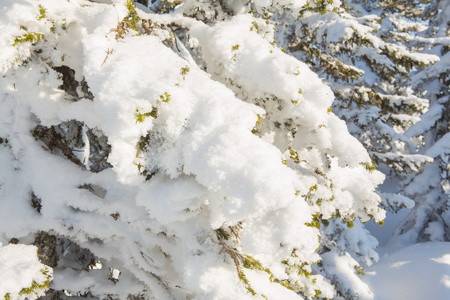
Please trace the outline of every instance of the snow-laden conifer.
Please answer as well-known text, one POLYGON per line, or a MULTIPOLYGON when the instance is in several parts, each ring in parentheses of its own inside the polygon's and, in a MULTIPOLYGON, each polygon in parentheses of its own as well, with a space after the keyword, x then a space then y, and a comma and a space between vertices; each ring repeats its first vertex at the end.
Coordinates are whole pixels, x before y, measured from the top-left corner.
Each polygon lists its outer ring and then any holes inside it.
MULTIPOLYGON (((431 162, 432 158, 415 152, 414 143, 404 132, 413 124, 420 120, 419 116, 429 108, 428 100, 420 96, 410 87, 408 74, 412 71, 438 61, 438 56, 425 53, 418 53, 392 36, 399 30, 400 25, 408 26, 401 17, 402 13, 397 15, 391 12, 394 8, 396 1, 388 2, 392 5, 370 1, 344 1, 340 7, 325 7, 321 10, 308 8, 300 11, 300 19, 289 10, 282 13, 276 11, 269 15, 278 24, 277 28, 281 33, 278 42, 299 59, 308 63, 310 67, 326 80, 334 92, 337 98, 333 105, 333 111, 347 121, 349 130, 367 148, 374 163, 382 168, 386 174, 393 176, 403 176, 419 171, 422 165, 431 162)), ((383 197, 385 207, 394 211, 401 207, 407 206, 411 207, 412 201, 386 192, 383 197)), ((269 6, 266 11, 274 10, 269 6)))
MULTIPOLYGON (((140 11, 131 1, 56 1, 7 0, 0 13, 2 28, 0 35, 2 78, 0 89, 0 159, 2 163, 0 174, 0 242, 5 243, 14 237, 21 243, 33 242, 55 257, 53 289, 71 295, 92 295, 98 297, 160 299, 252 299, 256 297, 271 299, 334 298, 336 286, 350 297, 371 294, 370 288, 357 277, 361 269, 355 258, 368 264, 377 259, 376 242, 363 227, 362 222, 382 220, 385 212, 378 207, 381 199, 374 191, 385 177, 373 168, 370 157, 359 142, 348 133, 346 124, 331 111, 334 94, 307 66, 277 46, 275 26, 254 11, 265 7, 261 2, 233 1, 227 4, 220 1, 157 1, 140 11)), ((281 1, 275 11, 290 10, 298 13, 331 9, 337 5, 302 1, 290 3, 281 1)))
POLYGON ((416 35, 408 35, 401 31, 395 34, 413 48, 419 51, 436 55, 440 57, 440 61, 411 75, 411 82, 414 89, 430 101, 429 110, 421 116, 420 122, 413 125, 405 132, 406 136, 414 140, 418 151, 434 159, 434 163, 426 166, 422 173, 406 180, 403 186, 404 193, 415 200, 416 205, 409 215, 399 226, 396 233, 396 239, 400 236, 400 240, 405 244, 427 241, 450 241, 450 214, 449 210, 450 204, 449 200, 450 186, 449 180, 450 152, 449 115, 449 104, 450 96, 449 92, 450 80, 449 76, 450 56, 450 39, 449 35, 450 5, 447 1, 429 1, 426 6, 421 7, 420 13, 417 13, 417 7, 411 6, 416 9, 416 17, 424 23, 416 35))

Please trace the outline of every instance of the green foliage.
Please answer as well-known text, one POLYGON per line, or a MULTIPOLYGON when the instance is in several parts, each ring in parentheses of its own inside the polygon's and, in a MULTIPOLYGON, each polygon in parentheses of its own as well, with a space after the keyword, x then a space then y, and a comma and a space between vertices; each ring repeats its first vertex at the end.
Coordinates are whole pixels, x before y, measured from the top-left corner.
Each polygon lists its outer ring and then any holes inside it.
POLYGON ((140 18, 138 15, 134 5, 134 1, 132 0, 128 0, 126 6, 128 10, 128 14, 126 18, 127 20, 126 24, 132 29, 136 31, 140 31, 138 29, 138 24, 141 19, 140 18))
MULTIPOLYGON (((299 275, 303 277, 308 278, 313 274, 306 269, 306 268, 308 265, 308 264, 304 262, 300 263, 296 263, 292 264, 289 263, 289 260, 285 260, 281 263, 283 263, 289 271, 294 271, 299 275)), ((295 249, 292 252, 291 257, 296 258, 298 258, 297 254, 295 253, 299 250, 295 249)), ((314 279, 312 283, 315 284, 316 282, 314 279)))
MULTIPOLYGON (((316 184, 312 186, 311 186, 307 194, 302 196, 310 205, 314 205, 315 204, 319 206, 322 204, 323 199, 320 198, 315 200, 314 195, 317 191, 318 189, 318 185, 316 184)), ((312 223, 308 223, 307 225, 309 224, 312 226, 310 227, 315 227, 319 228, 315 222, 313 221, 312 223)), ((322 176, 325 174, 323 174, 318 170, 316 168, 315 173, 322 176)), ((317 215, 313 215, 313 219, 315 219, 321 215, 319 214, 315 214, 317 215)), ((331 201, 333 200, 328 200, 331 201)))
POLYGON ((289 51, 300 51, 306 53, 306 62, 313 66, 316 65, 313 69, 317 71, 321 70, 326 74, 328 79, 330 77, 344 80, 348 82, 352 80, 358 80, 363 74, 362 72, 350 66, 345 64, 340 60, 327 53, 320 50, 321 45, 317 45, 315 41, 317 38, 316 34, 311 31, 306 25, 302 27, 303 34, 302 38, 291 42, 289 46, 289 51))
POLYGON ((242 266, 247 269, 256 270, 261 271, 266 273, 270 276, 269 279, 272 282, 277 283, 290 290, 294 291, 294 288, 290 286, 289 282, 286 280, 280 280, 276 278, 270 269, 263 266, 261 262, 249 255, 243 255, 241 259, 242 261, 242 266))
POLYGON ((35 281, 32 282, 31 286, 27 288, 23 288, 19 293, 19 295, 24 296, 28 295, 37 294, 37 291, 40 290, 44 290, 49 288, 50 286, 50 280, 47 280, 43 282, 45 283, 39 284, 35 281))
POLYGON ((353 228, 354 226, 354 225, 353 221, 347 221, 346 224, 348 228, 353 228))
POLYGON ((123 38, 125 34, 129 31, 129 29, 136 31, 138 35, 140 35, 139 26, 139 24, 141 20, 134 6, 134 1, 132 0, 127 0, 126 7, 128 11, 127 15, 123 20, 119 22, 117 28, 114 30, 117 32, 116 37, 116 39, 123 38))
POLYGON ((396 66, 401 66, 405 68, 407 72, 402 72, 402 71, 398 70, 398 73, 406 77, 408 77, 407 71, 408 72, 410 71, 415 67, 417 67, 421 69, 428 65, 420 61, 418 61, 409 56, 405 55, 398 55, 398 52, 395 50, 391 50, 386 47, 384 48, 383 48, 381 53, 387 56, 390 60, 394 62, 396 66))
MULTIPOLYGON (((59 26, 63 31, 67 31, 68 29, 68 25, 65 18, 61 20, 62 22, 59 26)), ((50 30, 52 33, 56 33, 57 31, 57 26, 58 26, 57 22, 56 22, 52 20, 52 27, 51 25, 50 30)))
POLYGON ((160 99, 163 101, 161 102, 168 103, 171 101, 171 95, 166 92, 163 93, 165 94, 160 95, 160 99))
POLYGON ((155 107, 153 107, 151 112, 148 112, 142 113, 138 110, 140 109, 136 109, 135 115, 136 121, 136 123, 142 123, 145 119, 146 118, 150 116, 151 117, 155 119, 158 117, 158 109, 155 107))
POLYGON ((376 169, 376 167, 374 163, 372 161, 371 163, 365 162, 361 162, 360 165, 364 166, 366 170, 370 172, 371 173, 373 173, 376 169))
POLYGON ((255 128, 254 128, 251 130, 252 134, 257 135, 261 134, 260 133, 259 129, 255 128))
POLYGON ((296 163, 300 163, 300 159, 298 153, 290 147, 288 148, 290 155, 290 159, 294 161, 296 163))
POLYGON ((38 20, 40 20, 44 18, 46 18, 46 13, 47 11, 45 7, 40 4, 39 5, 39 13, 38 20))
MULTIPOLYGON (((324 216, 320 213, 318 212, 312 215, 312 222, 304 224, 310 227, 314 227, 318 229, 320 229, 321 225, 325 226, 323 227, 328 227, 329 225, 329 219, 333 219, 337 216, 339 218, 341 217, 339 213, 335 214, 333 213, 331 217, 332 218, 326 219, 322 217, 324 216)), ((324 199, 318 199, 316 203, 319 207, 324 199)), ((344 221, 348 226, 348 222, 351 222, 352 225, 354 223, 350 220, 348 221, 344 221)), ((327 201, 333 201, 334 197, 332 197, 332 198, 327 201)))
POLYGON ((300 12, 300 13, 299 17, 303 17, 304 12, 307 11, 311 11, 321 13, 319 14, 324 15, 327 11, 328 13, 327 6, 328 4, 332 4, 333 2, 333 0, 314 0, 314 6, 311 6, 310 2, 308 2, 305 4, 300 12))
POLYGON ((355 265, 354 268, 357 273, 357 274, 361 275, 365 275, 364 270, 364 268, 359 265, 355 265))
POLYGON ((320 218, 321 214, 320 213, 316 213, 311 217, 313 217, 312 221, 309 223, 305 223, 305 225, 310 227, 314 227, 318 229, 320 229, 320 218))
POLYGON ((255 126, 251 131, 253 134, 258 135, 260 134, 260 129, 262 125, 262 118, 258 113, 257 117, 258 115, 258 120, 256 122, 255 126))
MULTIPOLYGON (((29 295, 33 295, 33 294, 37 295, 39 291, 44 291, 49 289, 50 287, 51 282, 50 269, 46 267, 47 268, 41 269, 41 273, 45 276, 46 280, 42 283, 40 284, 33 280, 30 287, 24 288, 19 292, 19 296, 24 296, 25 298, 29 295)), ((5 300, 10 300, 12 296, 8 293, 4 295, 5 300)))
POLYGON ((148 148, 151 138, 149 132, 147 135, 143 136, 141 136, 136 146, 137 151, 136 156, 137 157, 141 156, 140 155, 140 153, 146 152, 148 149, 148 148))
POLYGON ((385 151, 379 151, 373 151, 373 159, 375 163, 379 165, 379 164, 383 163, 390 167, 393 172, 397 175, 401 177, 408 176, 412 174, 421 172, 422 170, 421 168, 431 162, 431 160, 420 160, 412 161, 408 159, 402 154, 394 154, 390 153, 387 156, 385 151))
POLYGON ((11 300, 10 295, 10 293, 6 293, 4 296, 4 299, 7 300, 11 300))
POLYGON ((16 46, 23 43, 30 42, 31 44, 35 44, 36 43, 43 38, 43 35, 39 33, 33 32, 29 32, 25 33, 20 36, 15 36, 14 39, 12 46, 16 46))
POLYGON ((249 255, 244 255, 242 260, 243 262, 243 267, 248 269, 255 270, 263 271, 270 275, 273 275, 270 269, 264 267, 261 262, 249 255))
POLYGON ((49 278, 50 274, 50 270, 49 268, 45 268, 41 270, 41 272, 45 277, 49 278))
POLYGON ((189 66, 186 66, 182 68, 181 67, 180 74, 181 75, 183 76, 183 80, 185 80, 185 76, 190 70, 189 66))
POLYGON ((386 11, 392 13, 399 13, 403 14, 403 16, 408 18, 412 20, 423 21, 427 21, 427 15, 423 14, 426 4, 433 2, 429 0, 406 0, 402 1, 390 0, 385 0, 380 2, 382 8, 386 11))
POLYGON ((261 125, 262 123, 262 119, 261 115, 258 114, 257 117, 258 115, 258 119, 256 123, 257 125, 261 125))
MULTIPOLYGON (((281 262, 286 266, 286 272, 289 274, 296 274, 309 280, 309 286, 313 286, 317 284, 317 279, 312 273, 311 265, 305 262, 299 261, 299 256, 297 255, 298 249, 294 249, 291 254, 291 258, 281 262)), ((300 286, 298 282, 291 283, 291 285, 297 293, 304 294, 304 287, 300 286)), ((313 298, 317 297, 323 293, 318 289, 314 289, 315 295, 312 296, 313 298)), ((311 296, 302 295, 309 299, 311 296)), ((320 261, 317 261, 316 264, 320 264, 320 261)), ((318 251, 319 249, 315 250, 318 251)))
POLYGON ((251 286, 249 281, 243 272, 242 271, 239 275, 239 279, 244 283, 244 285, 248 292, 255 296, 257 294, 253 288, 251 286))
POLYGON ((397 175, 403 176, 419 171, 424 162, 412 155, 406 157, 400 154, 407 147, 405 139, 397 143, 398 137, 411 125, 411 121, 396 116, 403 115, 416 117, 426 109, 414 101, 407 101, 410 93, 401 88, 409 79, 408 72, 424 68, 429 58, 423 60, 420 55, 414 54, 409 39, 402 40, 397 33, 404 32, 401 28, 388 33, 382 31, 382 17, 394 13, 414 20, 430 1, 426 0, 417 1, 407 0, 402 2, 390 0, 366 5, 385 11, 380 17, 365 21, 361 16, 365 13, 349 7, 344 3, 341 10, 326 11, 327 1, 317 1, 305 5, 304 10, 323 14, 327 12, 326 20, 350 20, 360 23, 360 27, 350 26, 352 34, 339 41, 327 43, 326 34, 320 36, 324 31, 312 26, 309 19, 299 20, 296 29, 297 35, 286 36, 290 52, 300 54, 303 60, 316 72, 327 78, 337 99, 334 104, 334 113, 354 125, 354 135, 368 148, 373 163, 364 165, 369 172, 375 172, 375 165, 385 164, 397 175), (364 77, 364 72, 354 66, 366 65, 377 78, 376 84, 368 84, 364 77), (360 114, 352 113, 358 109, 368 113, 372 119, 361 121, 360 114), (367 54, 357 55, 355 49, 367 49, 367 54), (391 133, 386 133, 380 127, 392 129, 391 133), (393 135, 394 131, 400 135, 393 135))
POLYGON ((158 169, 154 169, 150 170, 148 169, 143 165, 141 163, 140 158, 141 160, 141 155, 149 150, 149 148, 151 140, 151 135, 149 132, 146 136, 141 136, 136 146, 136 159, 134 163, 137 167, 140 174, 144 177, 145 177, 145 181, 149 181, 152 177, 158 173, 158 169))
POLYGON ((62 19, 63 23, 61 24, 61 28, 65 31, 69 30, 68 29, 68 26, 66 22, 66 19, 62 19))
POLYGON ((250 31, 258 31, 260 29, 259 26, 255 20, 254 22, 253 20, 252 25, 250 29, 250 31))
MULTIPOLYGON (((255 270, 267 273, 271 282, 277 283, 286 288, 294 291, 294 289, 291 285, 289 281, 285 280, 281 280, 277 279, 270 269, 266 267, 258 260, 248 254, 244 254, 240 252, 235 248, 231 247, 226 241, 230 241, 231 236, 234 235, 236 238, 236 243, 238 243, 240 238, 240 234, 239 233, 242 228, 240 221, 237 225, 233 226, 223 226, 215 230, 216 235, 219 241, 219 244, 223 246, 221 251, 224 251, 230 255, 234 262, 239 278, 242 282, 249 293, 255 296, 258 295, 255 290, 251 287, 251 283, 246 276, 243 269, 255 270)), ((266 295, 260 294, 259 296, 267 299, 266 295)))
MULTIPOLYGON (((157 174, 159 170, 157 168, 149 170, 141 163, 141 154, 147 152, 150 144, 151 138, 151 133, 146 134, 148 135, 141 136, 136 146, 136 159, 134 163, 137 167, 140 174, 145 177, 145 181, 148 181, 153 178, 153 176, 157 174)), ((151 117, 155 119, 158 117, 158 108, 153 106, 151 112, 143 112, 139 109, 137 109, 134 115, 136 120, 136 124, 139 123, 143 123, 147 117, 151 117)), ((165 91, 164 94, 160 95, 157 101, 157 105, 161 105, 161 102, 166 103, 170 103, 171 99, 171 95, 165 91)))
POLYGON ((315 299, 320 297, 321 293, 321 291, 319 290, 313 290, 315 291, 315 295, 312 297, 315 299))

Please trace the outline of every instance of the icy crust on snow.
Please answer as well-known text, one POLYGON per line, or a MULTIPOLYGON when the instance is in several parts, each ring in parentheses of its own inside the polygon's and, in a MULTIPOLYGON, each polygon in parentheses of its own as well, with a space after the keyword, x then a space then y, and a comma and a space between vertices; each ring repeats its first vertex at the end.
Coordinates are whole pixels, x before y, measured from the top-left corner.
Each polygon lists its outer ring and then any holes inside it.
POLYGON ((46 290, 48 290, 48 286, 44 286, 46 281, 48 283, 52 275, 52 269, 39 262, 37 255, 37 247, 28 245, 15 245, 11 244, 4 246, 0 243, 0 297, 10 297, 7 299, 36 299, 39 297, 44 295, 46 290), (32 291, 26 291, 27 287, 32 291))

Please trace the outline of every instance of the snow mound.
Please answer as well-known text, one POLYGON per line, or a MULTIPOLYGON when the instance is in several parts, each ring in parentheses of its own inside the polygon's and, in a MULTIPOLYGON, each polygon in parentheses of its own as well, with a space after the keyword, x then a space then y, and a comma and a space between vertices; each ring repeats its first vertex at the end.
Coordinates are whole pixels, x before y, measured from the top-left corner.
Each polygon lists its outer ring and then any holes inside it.
POLYGON ((366 269, 366 275, 364 279, 371 287, 375 294, 374 300, 391 300, 398 299, 421 300, 425 299, 444 300, 450 298, 450 243, 446 242, 430 242, 428 243, 416 244, 399 250, 380 260, 380 262, 366 269))

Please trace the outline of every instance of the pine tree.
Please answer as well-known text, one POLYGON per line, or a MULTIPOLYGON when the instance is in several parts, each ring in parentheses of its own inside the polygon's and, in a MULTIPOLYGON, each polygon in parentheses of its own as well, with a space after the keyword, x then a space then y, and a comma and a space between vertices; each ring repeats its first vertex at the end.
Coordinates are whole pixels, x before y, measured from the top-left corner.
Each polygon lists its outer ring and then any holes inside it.
MULTIPOLYGON (((424 5, 423 1, 343 1, 342 5, 329 1, 316 1, 296 9, 288 5, 278 7, 274 4, 260 5, 253 4, 252 10, 255 15, 274 23, 277 31, 277 44, 300 60, 307 63, 332 89, 336 97, 331 110, 347 122, 348 130, 367 148, 375 166, 386 174, 389 185, 387 190, 381 189, 377 192, 382 198, 382 206, 393 213, 402 208, 414 206, 414 193, 406 193, 402 184, 395 184, 403 181, 405 177, 421 172, 424 165, 432 163, 434 158, 424 151, 417 150, 418 141, 424 142, 422 132, 415 136, 410 133, 415 124, 420 127, 420 118, 429 108, 430 104, 427 97, 411 84, 411 74, 439 65, 437 62, 442 53, 430 51, 422 51, 409 42, 420 31, 426 29, 424 10, 431 14, 434 10, 424 5)), ((326 266, 321 271, 334 281, 338 288, 338 292, 348 298, 357 295, 334 275, 334 269, 326 266)), ((342 247, 338 247, 340 255, 344 260, 347 243, 342 247)), ((336 238, 334 233, 340 230, 332 230, 329 240, 331 245, 336 238)), ((359 256, 361 262, 371 263, 366 256, 359 256)), ((328 249, 324 249, 325 256, 328 249)))
MULTIPOLYGON (((332 108, 339 116, 347 121, 349 131, 360 140, 368 150, 375 165, 389 176, 404 176, 420 171, 421 166, 432 161, 429 157, 415 153, 414 144, 404 133, 410 126, 418 121, 420 116, 428 107, 428 100, 418 96, 409 86, 409 72, 418 68, 422 68, 438 60, 437 56, 417 53, 393 37, 391 32, 398 30, 393 24, 401 28, 400 16, 393 15, 392 11, 406 11, 401 9, 403 2, 344 1, 341 7, 330 10, 307 9, 301 12, 302 17, 295 22, 284 20, 277 15, 281 29, 287 38, 284 46, 295 56, 305 62, 325 80, 333 90, 337 98, 332 108)), ((412 204, 407 199, 389 194, 383 194, 385 208, 395 211, 403 206, 412 204)))
POLYGON ((415 72, 411 76, 412 87, 431 102, 429 110, 421 116, 421 121, 409 128, 405 135, 414 140, 420 152, 434 158, 434 163, 426 166, 422 173, 406 180, 403 188, 405 193, 416 201, 416 205, 409 215, 397 229, 396 238, 401 237, 402 242, 407 244, 432 240, 445 241, 450 241, 449 182, 450 145, 449 124, 449 110, 450 88, 449 69, 450 57, 449 50, 450 40, 449 36, 450 4, 445 1, 427 1, 420 11, 415 13, 426 25, 422 24, 422 29, 415 36, 407 35, 402 32, 395 34, 411 47, 419 51, 440 56, 440 61, 431 66, 415 72))
POLYGON ((337 8, 337 4, 317 2, 295 4, 281 0, 277 5, 265 6, 260 2, 234 1, 227 4, 221 1, 156 1, 143 11, 136 9, 132 1, 119 0, 110 2, 7 0, 0 14, 3 29, 0 41, 3 77, 0 88, 0 151, 2 166, 0 173, 0 242, 5 243, 13 237, 20 243, 34 243, 59 278, 50 285, 56 295, 64 290, 72 295, 132 299, 252 299, 257 296, 268 299, 334 298, 336 289, 344 297, 371 296, 371 290, 358 277, 362 270, 359 262, 369 263, 378 257, 374 250, 376 242, 363 227, 363 222, 383 220, 384 211, 378 207, 381 199, 374 191, 384 176, 374 169, 369 156, 360 143, 348 133, 345 123, 330 110, 334 94, 305 64, 285 53, 287 47, 295 47, 282 31, 274 31, 293 14, 320 14, 337 8))

